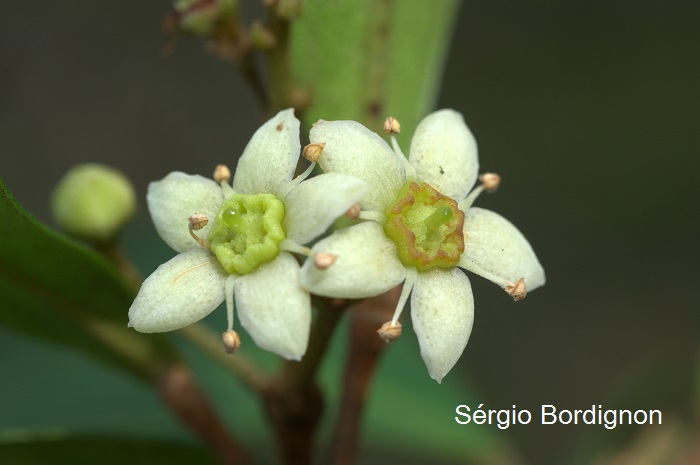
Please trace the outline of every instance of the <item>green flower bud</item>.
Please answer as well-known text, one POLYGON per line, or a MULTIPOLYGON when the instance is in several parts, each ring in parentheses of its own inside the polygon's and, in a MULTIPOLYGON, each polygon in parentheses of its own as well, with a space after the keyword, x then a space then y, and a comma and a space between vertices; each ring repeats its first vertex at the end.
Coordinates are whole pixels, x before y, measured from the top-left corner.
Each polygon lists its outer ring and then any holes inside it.
POLYGON ((97 242, 104 242, 114 237, 134 212, 136 205, 134 188, 126 177, 114 168, 97 164, 84 164, 72 168, 59 182, 52 194, 51 209, 54 220, 60 229, 71 235, 97 242))
POLYGON ((178 26, 181 31, 197 36, 212 36, 220 25, 231 21, 236 17, 238 4, 237 0, 177 0, 174 4, 174 8, 178 18, 178 26))

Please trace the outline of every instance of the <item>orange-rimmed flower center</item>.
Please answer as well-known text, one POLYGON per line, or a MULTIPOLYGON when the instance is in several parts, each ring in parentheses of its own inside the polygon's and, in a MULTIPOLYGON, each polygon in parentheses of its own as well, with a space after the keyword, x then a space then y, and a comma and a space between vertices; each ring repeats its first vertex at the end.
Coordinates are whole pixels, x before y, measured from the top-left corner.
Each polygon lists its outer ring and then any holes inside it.
POLYGON ((395 202, 385 212, 387 219, 384 229, 387 235, 395 242, 401 262, 407 266, 414 266, 420 271, 438 267, 450 267, 455 266, 464 250, 464 237, 463 233, 464 213, 459 209, 456 201, 443 195, 427 183, 408 182, 400 191, 395 202))

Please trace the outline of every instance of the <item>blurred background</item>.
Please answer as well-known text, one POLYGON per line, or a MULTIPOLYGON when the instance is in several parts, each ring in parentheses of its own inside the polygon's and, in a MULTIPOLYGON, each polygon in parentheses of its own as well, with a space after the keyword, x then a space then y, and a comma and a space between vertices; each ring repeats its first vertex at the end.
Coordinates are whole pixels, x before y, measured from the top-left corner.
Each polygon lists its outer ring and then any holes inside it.
MULTIPOLYGON (((617 451, 635 444, 642 430, 626 426, 610 431, 600 426, 515 426, 503 431, 494 426, 462 427, 454 422, 454 408, 460 404, 500 409, 515 406, 537 412, 542 403, 565 409, 587 409, 593 404, 613 409, 662 409, 664 425, 648 428, 645 437, 662 437, 686 451, 698 437, 699 319, 696 288, 700 280, 697 212, 700 141, 696 127, 700 116, 700 3, 688 1, 629 1, 482 0, 462 2, 436 108, 450 107, 462 112, 479 143, 481 170, 497 172, 504 179, 497 193, 479 198, 476 205, 497 211, 517 225, 530 241, 547 273, 548 285, 515 304, 497 287, 476 276, 471 277, 476 303, 475 325, 470 342, 456 369, 439 386, 429 379, 411 331, 386 352, 368 407, 360 463, 472 463, 485 458, 463 452, 487 443, 488 455, 503 450, 509 461, 532 464, 615 463, 617 451)), ((0 175, 22 206, 49 224, 48 202, 52 187, 73 164, 98 161, 122 169, 136 185, 140 203, 139 217, 124 231, 124 244, 145 275, 174 254, 156 236, 145 208, 146 185, 174 170, 209 175, 218 162, 232 165, 263 118, 235 67, 203 52, 201 42, 180 38, 172 55, 162 53, 169 40, 160 27, 170 2, 42 1, 3 3, 0 26, 0 175)), ((147 389, 79 353, 0 328, 0 437, 7 439, 36 428, 46 432, 111 433, 193 441, 147 389)), ((202 360, 198 373, 236 433, 253 444, 270 442, 255 401, 216 367, 202 360)), ((342 334, 324 368, 324 384, 337 396, 333 381, 342 368, 342 334)), ((224 327, 224 312, 215 312, 208 320, 217 328, 224 327)), ((411 134, 401 134, 400 142, 407 152, 411 134)), ((332 422, 331 406, 324 421, 332 422)))

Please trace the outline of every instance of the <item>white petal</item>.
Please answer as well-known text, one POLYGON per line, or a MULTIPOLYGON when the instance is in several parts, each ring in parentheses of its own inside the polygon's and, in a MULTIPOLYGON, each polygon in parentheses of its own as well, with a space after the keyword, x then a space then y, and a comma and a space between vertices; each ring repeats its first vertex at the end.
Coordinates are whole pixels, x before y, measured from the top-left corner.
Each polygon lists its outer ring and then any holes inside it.
POLYGON ((319 162, 324 172, 336 172, 348 174, 359 178, 369 183, 369 190, 360 203, 364 209, 384 211, 394 199, 395 195, 405 182, 405 172, 398 159, 389 146, 382 138, 357 122, 351 121, 320 121, 313 126, 310 132, 310 139, 312 143, 325 143, 319 162))
POLYGON ((466 212, 464 229, 465 235, 465 251, 460 259, 459 266, 489 279, 503 287, 503 281, 514 282, 523 277, 528 292, 544 285, 545 281, 544 271, 528 241, 514 225, 501 216, 488 210, 473 207, 466 212))
POLYGON ((370 221, 340 230, 314 245, 313 252, 324 252, 334 254, 338 257, 334 264, 324 271, 314 267, 312 259, 307 259, 302 268, 302 285, 313 293, 318 295, 341 298, 362 298, 378 295, 396 286, 405 279, 406 269, 398 259, 395 244, 385 235, 381 226, 375 222, 370 221))
POLYGON ((300 268, 295 258, 287 252, 281 252, 279 256, 271 262, 262 265, 253 272, 239 277, 235 282, 234 293, 238 315, 243 326, 251 336, 259 347, 278 354, 287 359, 300 360, 307 348, 311 317, 310 295, 300 286, 300 268))
POLYGON ((344 214, 352 205, 356 204, 367 190, 367 183, 355 177, 339 173, 327 173, 303 182, 298 186, 291 190, 285 200, 285 217, 283 223, 288 238, 300 244, 308 243, 323 233, 334 222, 336 218, 344 214))
POLYGON ((181 253, 155 270, 144 282, 129 311, 129 326, 145 333, 170 331, 181 328, 202 319, 216 308, 224 299, 224 287, 227 276, 214 256, 207 250, 200 247, 181 253))
POLYGON ((465 197, 474 185, 478 174, 478 159, 476 142, 471 132, 466 125, 461 114, 453 110, 440 110, 429 115, 421 121, 413 137, 410 149, 409 161, 415 167, 418 179, 426 182, 434 187, 443 194, 459 201, 465 197))
POLYGON ((190 236, 188 218, 192 215, 198 213, 207 216, 210 220, 209 224, 196 233, 201 237, 206 238, 223 201, 222 188, 212 180, 198 175, 190 175, 180 172, 171 172, 161 181, 151 182, 148 187, 147 198, 148 208, 158 233, 165 242, 176 251, 181 252, 201 246, 190 236))
POLYGON ((291 180, 297 165, 300 153, 299 129, 300 123, 293 113, 293 109, 287 109, 280 112, 257 130, 248 144, 238 162, 234 177, 233 186, 234 191, 241 194, 249 194, 270 193, 279 196, 279 189, 286 183, 291 180))
POLYGON ((411 315, 413 327, 418 338, 422 357, 428 369, 430 376, 439 383, 458 361, 465 348, 472 330, 474 314, 474 302, 470 283, 466 275, 459 269, 455 267, 450 269, 435 269, 419 273, 411 296, 411 315))

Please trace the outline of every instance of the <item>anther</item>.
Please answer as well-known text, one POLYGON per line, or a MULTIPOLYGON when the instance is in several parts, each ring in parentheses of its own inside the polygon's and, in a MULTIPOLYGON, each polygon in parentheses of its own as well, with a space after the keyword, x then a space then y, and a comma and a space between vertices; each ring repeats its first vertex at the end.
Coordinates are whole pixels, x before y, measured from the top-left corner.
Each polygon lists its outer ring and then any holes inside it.
POLYGON ((527 290, 524 282, 524 278, 521 278, 514 283, 506 285, 504 289, 508 295, 512 297, 514 301, 518 301, 524 299, 527 294, 527 290))
POLYGON ((208 223, 208 219, 205 215, 201 214, 194 214, 188 218, 189 228, 190 235, 204 248, 209 249, 209 242, 205 239, 199 237, 193 232, 200 230, 205 227, 208 223))
POLYGON ((323 149, 326 144, 324 143, 313 143, 308 145, 304 148, 303 153, 304 158, 313 163, 318 162, 323 149))
POLYGON ((361 213, 361 208, 359 204, 360 203, 356 203, 348 209, 344 215, 348 218, 353 219, 358 219, 361 213))
POLYGON ((230 182, 231 178, 231 173, 229 168, 226 165, 220 164, 217 165, 213 174, 213 178, 216 183, 219 184, 222 182, 226 182, 226 183, 230 182))
POLYGON ((494 192, 498 187, 501 181, 501 177, 495 173, 485 173, 479 176, 479 180, 482 184, 484 192, 490 193, 494 192))
POLYGON ((383 324, 381 328, 377 332, 379 337, 387 343, 393 342, 401 336, 402 332, 402 327, 401 323, 389 321, 383 324))
POLYGON ((323 252, 319 252, 314 254, 312 258, 315 267, 321 270, 325 270, 334 264, 338 257, 337 255, 323 252))
POLYGON ((400 124, 398 120, 391 116, 389 116, 384 122, 383 129, 385 134, 393 134, 400 133, 400 124))
POLYGON ((240 348, 241 342, 240 337, 237 332, 232 330, 228 330, 222 334, 222 338, 225 349, 228 354, 231 354, 235 352, 240 348))

